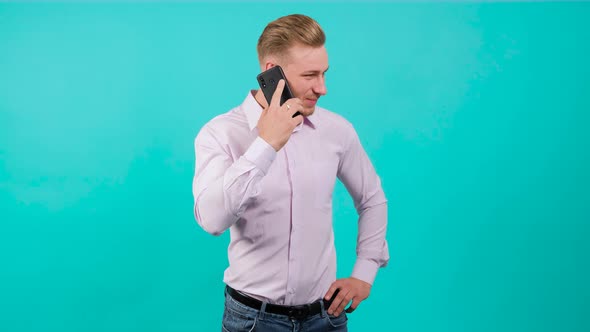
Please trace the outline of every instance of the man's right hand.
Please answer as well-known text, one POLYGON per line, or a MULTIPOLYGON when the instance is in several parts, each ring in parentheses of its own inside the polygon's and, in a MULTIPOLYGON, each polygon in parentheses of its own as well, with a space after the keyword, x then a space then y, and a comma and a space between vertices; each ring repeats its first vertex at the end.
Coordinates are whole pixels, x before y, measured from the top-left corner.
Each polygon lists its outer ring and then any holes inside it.
POLYGON ((270 104, 262 113, 260 117, 257 125, 259 136, 272 146, 278 152, 287 142, 296 126, 300 124, 303 120, 303 116, 299 115, 295 117, 291 117, 297 112, 301 112, 303 109, 302 101, 298 98, 293 98, 288 100, 281 106, 279 105, 285 82, 282 78, 278 83, 270 104))

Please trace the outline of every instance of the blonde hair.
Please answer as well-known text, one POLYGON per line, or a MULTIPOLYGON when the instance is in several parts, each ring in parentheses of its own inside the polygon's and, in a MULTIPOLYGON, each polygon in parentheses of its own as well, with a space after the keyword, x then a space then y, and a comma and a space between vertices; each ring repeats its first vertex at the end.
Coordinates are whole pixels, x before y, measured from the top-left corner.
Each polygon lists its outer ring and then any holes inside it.
POLYGON ((269 23, 265 28, 259 38, 257 46, 258 57, 260 64, 267 56, 272 55, 283 59, 288 53, 288 49, 296 44, 301 44, 305 46, 320 47, 325 44, 326 37, 320 25, 313 18, 300 14, 294 14, 281 17, 269 23))

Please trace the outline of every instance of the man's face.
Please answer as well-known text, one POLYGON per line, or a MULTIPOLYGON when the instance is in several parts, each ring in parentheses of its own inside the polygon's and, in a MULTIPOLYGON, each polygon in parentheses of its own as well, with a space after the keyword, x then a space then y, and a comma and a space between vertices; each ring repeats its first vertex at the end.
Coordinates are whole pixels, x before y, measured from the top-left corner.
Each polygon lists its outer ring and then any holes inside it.
POLYGON ((285 62, 281 65, 283 69, 294 97, 302 99, 304 109, 302 113, 305 117, 313 114, 318 99, 327 93, 325 82, 325 73, 328 69, 328 59, 327 52, 324 46, 318 47, 313 47, 298 45, 294 45, 290 50, 285 62))

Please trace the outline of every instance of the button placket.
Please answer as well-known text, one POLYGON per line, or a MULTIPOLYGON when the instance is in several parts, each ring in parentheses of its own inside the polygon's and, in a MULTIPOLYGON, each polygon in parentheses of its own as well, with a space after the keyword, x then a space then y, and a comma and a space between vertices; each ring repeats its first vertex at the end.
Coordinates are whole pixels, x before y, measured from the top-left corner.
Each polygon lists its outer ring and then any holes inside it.
POLYGON ((294 167, 292 159, 289 152, 288 142, 284 147, 284 151, 286 160, 287 170, 287 174, 289 182, 291 194, 290 201, 290 215, 291 231, 289 235, 289 254, 287 284, 287 291, 286 300, 290 301, 294 298, 295 290, 294 286, 296 275, 295 261, 294 253, 297 252, 296 245, 295 246, 296 241, 293 233, 294 227, 293 228, 295 218, 293 204, 294 206, 294 200, 295 194, 293 180, 294 177, 293 174, 294 167))

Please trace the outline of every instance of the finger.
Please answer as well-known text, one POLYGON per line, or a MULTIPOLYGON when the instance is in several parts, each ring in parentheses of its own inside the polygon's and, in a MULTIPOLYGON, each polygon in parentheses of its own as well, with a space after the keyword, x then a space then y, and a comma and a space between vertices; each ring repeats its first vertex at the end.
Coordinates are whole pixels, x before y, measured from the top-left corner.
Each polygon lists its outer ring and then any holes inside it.
POLYGON ((360 303, 360 300, 359 300, 355 297, 353 300, 352 304, 345 310, 346 313, 350 313, 354 312, 360 303))
POLYGON ((327 301, 331 299, 333 295, 339 287, 339 282, 337 281, 335 281, 331 286, 327 292, 324 298, 327 301))
POLYGON ((295 115, 294 116, 292 119, 294 128, 295 127, 296 127, 304 121, 303 115, 299 114, 295 115))
POLYGON ((263 107, 261 116, 264 116, 268 113, 269 105, 265 106, 267 107, 263 107))
POLYGON ((281 107, 283 110, 294 117, 297 112, 301 112, 303 109, 303 104, 299 98, 292 98, 285 101, 285 102, 281 107))
MULTIPOLYGON (((337 311, 341 305, 343 300, 344 300, 348 292, 348 290, 341 289, 335 299, 330 306, 330 307, 328 311, 329 314, 336 314, 337 311)), ((346 307, 347 302, 342 305, 346 307)))
POLYGON ((303 104, 299 98, 292 98, 285 101, 285 102, 282 106, 283 109, 288 113, 293 115, 294 114, 303 110, 303 104))
POLYGON ((271 106, 275 106, 279 107, 281 97, 285 83, 285 82, 282 78, 277 84, 276 90, 275 90, 271 99, 270 107, 271 106))
POLYGON ((290 103, 288 104, 292 106, 290 107, 297 106, 295 105, 303 106, 303 102, 302 101, 300 98, 291 98, 287 100, 286 103, 290 103))
POLYGON ((290 106, 288 115, 289 114, 293 118, 294 118, 302 114, 303 108, 304 107, 300 105, 296 105, 294 106, 290 106))
POLYGON ((345 308, 350 302, 352 300, 353 296, 353 292, 351 291, 346 295, 336 310, 335 315, 338 316, 345 308))

